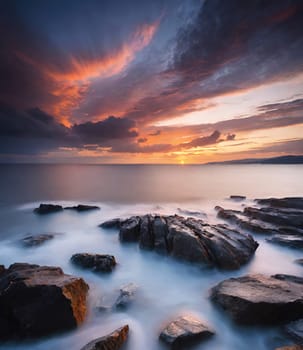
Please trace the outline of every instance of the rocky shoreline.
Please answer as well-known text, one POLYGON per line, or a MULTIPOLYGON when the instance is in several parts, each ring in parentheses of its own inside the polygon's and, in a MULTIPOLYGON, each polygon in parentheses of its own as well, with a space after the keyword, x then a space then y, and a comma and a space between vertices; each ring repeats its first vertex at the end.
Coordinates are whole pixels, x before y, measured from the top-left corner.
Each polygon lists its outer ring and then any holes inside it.
MULTIPOLYGON (((227 223, 217 224, 210 224, 203 212, 194 212, 178 209, 179 212, 190 216, 148 214, 124 219, 118 218, 104 222, 99 226, 105 230, 111 229, 118 233, 120 242, 136 244, 143 250, 151 250, 171 258, 196 264, 205 268, 215 268, 225 270, 236 270, 254 258, 254 254, 258 246, 258 235, 265 235, 269 243, 284 245, 296 249, 303 249, 303 198, 281 198, 257 199, 254 206, 243 206, 243 210, 226 209, 221 207, 215 207, 218 218, 227 223), (203 218, 190 217, 191 213, 203 218)), ((65 274, 60 267, 42 266, 24 263, 15 263, 8 267, 0 265, 0 341, 7 341, 42 337, 76 328, 86 320, 88 306, 87 297, 89 290, 88 284, 81 278, 65 274)), ((254 274, 223 280, 214 286, 210 286, 210 300, 236 323, 247 326, 284 325, 284 330, 294 344, 283 349, 301 349, 303 344, 303 277, 282 274, 270 275, 254 274)), ((207 320, 200 320, 190 314, 182 314, 165 325, 158 335, 159 339, 173 349, 185 348, 194 342, 200 342, 214 335, 219 331, 209 326, 207 320)), ((109 273, 114 271, 117 261, 113 255, 86 252, 74 254, 71 258, 71 262, 79 267, 100 273, 109 273)), ((120 349, 127 340, 130 326, 126 325, 107 335, 93 340, 80 350, 100 349, 109 350, 120 349)), ((119 296, 110 311, 120 308, 130 307, 137 295, 137 286, 132 283, 121 287, 119 296)), ((38 214, 54 214, 64 210, 74 210, 78 212, 101 209, 95 206, 80 205, 64 208, 60 205, 42 204, 33 211, 38 214)), ((48 233, 37 235, 29 235, 20 241, 24 246, 38 248, 46 242, 56 238, 55 234, 48 233)), ((230 200, 245 203, 245 196, 232 195, 230 200)), ((293 263, 302 264, 300 259, 293 263)))

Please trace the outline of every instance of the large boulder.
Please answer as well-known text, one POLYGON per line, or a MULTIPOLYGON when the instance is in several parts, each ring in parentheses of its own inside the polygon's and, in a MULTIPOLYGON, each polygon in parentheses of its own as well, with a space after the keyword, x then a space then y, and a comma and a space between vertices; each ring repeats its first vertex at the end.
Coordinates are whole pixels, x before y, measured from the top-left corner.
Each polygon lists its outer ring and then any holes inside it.
POLYGON ((115 219, 111 219, 104 222, 99 225, 99 227, 106 228, 106 229, 113 228, 120 228, 121 220, 120 218, 113 218, 115 219))
POLYGON ((278 324, 298 319, 303 317, 303 278, 285 275, 275 275, 270 277, 259 274, 260 275, 252 275, 236 278, 227 279, 215 286, 211 291, 211 297, 213 301, 219 305, 237 322, 243 324, 278 324))
POLYGON ((276 234, 272 236, 265 240, 271 243, 275 243, 281 245, 287 246, 291 248, 303 249, 303 236, 299 235, 296 235, 276 234))
POLYGON ((34 209, 34 212, 38 214, 46 214, 58 212, 63 211, 63 207, 61 205, 47 204, 40 204, 40 206, 39 207, 34 209))
POLYGON ((114 256, 105 254, 98 254, 80 253, 79 253, 72 255, 71 260, 74 264, 79 266, 83 268, 87 268, 90 269, 95 272, 111 272, 114 268, 116 265, 116 261, 114 256))
POLYGON ((105 336, 96 339, 88 343, 88 344, 81 348, 81 350, 119 350, 128 338, 129 327, 130 326, 126 325, 122 327, 105 336))
POLYGON ((86 299, 89 286, 82 280, 84 279, 64 274, 61 268, 35 265, 23 263, 15 263, 0 273, 0 308, 1 312, 0 319, 0 339, 7 340, 18 338, 44 336, 55 332, 73 329, 84 321, 86 314, 86 299))
POLYGON ((250 260, 259 244, 250 235, 242 233, 225 225, 210 225, 201 220, 189 217, 187 218, 177 215, 171 216, 149 215, 144 216, 135 216, 120 222, 120 230, 119 235, 121 242, 138 242, 140 247, 144 249, 153 249, 161 254, 167 254, 177 259, 191 262, 203 265, 214 266, 224 269, 236 269, 250 260))
POLYGON ((214 331, 207 325, 201 320, 197 318, 190 315, 185 315, 179 317, 165 326, 161 333, 159 337, 162 341, 174 348, 184 347, 195 341, 202 340, 214 335, 214 331))

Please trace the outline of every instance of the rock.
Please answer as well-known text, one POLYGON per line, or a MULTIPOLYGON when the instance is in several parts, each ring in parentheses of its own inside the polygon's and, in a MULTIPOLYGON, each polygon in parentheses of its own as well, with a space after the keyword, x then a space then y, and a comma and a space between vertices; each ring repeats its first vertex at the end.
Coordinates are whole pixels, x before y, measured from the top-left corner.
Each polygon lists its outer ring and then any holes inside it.
POLYGON ((206 214, 201 211, 186 210, 186 209, 177 208, 178 212, 182 215, 191 216, 195 216, 202 217, 206 218, 207 216, 207 214, 206 214))
MULTIPOLYGON (((6 323, 4 329, 0 327, 0 338, 3 340, 10 340, 18 338, 44 336, 56 332, 72 329, 83 322, 86 315, 86 299, 88 286, 83 279, 64 274, 61 268, 26 264, 27 263, 15 263, 3 272, 0 277, 0 303, 1 317, 6 323)), ((3 324, 0 319, 0 324, 3 324)))
POLYGON ((225 269, 235 269, 246 263, 253 255, 259 244, 249 235, 240 232, 225 225, 208 225, 202 220, 196 219, 191 217, 187 218, 177 215, 171 216, 149 215, 143 216, 134 216, 121 222, 119 236, 121 242, 139 242, 140 247, 146 249, 153 249, 159 253, 169 255, 177 259, 192 262, 202 265, 215 266, 225 269))
POLYGON ((293 235, 274 235, 271 237, 265 240, 271 243, 274 243, 287 246, 293 248, 303 249, 303 236, 293 235))
POLYGON ((52 239, 54 238, 54 234, 48 233, 47 234, 31 235, 24 237, 21 241, 22 244, 27 247, 32 247, 41 245, 47 241, 52 239))
POLYGON ((80 204, 76 206, 66 207, 63 209, 71 210, 75 210, 79 212, 94 210, 100 210, 100 207, 91 205, 82 205, 80 204))
POLYGON ((297 342, 303 345, 303 319, 299 319, 299 320, 294 321, 285 326, 285 330, 287 333, 289 335, 297 342))
POLYGON ((88 344, 81 348, 81 350, 119 350, 128 338, 129 327, 130 326, 126 325, 105 336, 96 339, 88 343, 88 344))
POLYGON ((296 259, 295 262, 296 263, 303 266, 303 258, 299 259, 296 259))
POLYGON ((117 218, 115 218, 104 222, 99 225, 99 227, 106 228, 106 229, 113 228, 120 228, 121 223, 121 219, 117 218))
POLYGON ((303 198, 301 197, 288 197, 284 198, 276 198, 260 199, 256 199, 256 202, 261 205, 265 205, 271 207, 282 208, 303 209, 303 198))
POLYGON ((216 205, 215 210, 217 210, 217 217, 224 220, 236 225, 240 228, 244 230, 247 230, 256 233, 266 234, 279 233, 279 231, 271 226, 267 225, 260 221, 252 219, 246 220, 248 219, 244 217, 242 212, 241 211, 226 209, 216 205))
POLYGON ((232 200, 238 201, 242 201, 246 199, 246 196, 236 195, 231 195, 230 198, 232 200))
POLYGON ((110 255, 99 254, 77 253, 78 254, 74 254, 71 258, 71 261, 75 264, 84 268, 87 268, 93 270, 91 271, 100 272, 111 272, 114 268, 116 265, 116 261, 114 256, 110 255))
POLYGON ((120 294, 115 303, 115 307, 118 308, 125 308, 127 307, 134 302, 136 293, 137 293, 138 287, 138 286, 133 283, 128 283, 130 284, 125 285, 120 288, 120 294))
POLYGON ((159 338, 163 341, 168 344, 173 348, 182 347, 189 345, 192 341, 202 340, 214 335, 214 331, 212 330, 200 320, 190 315, 185 315, 179 317, 175 320, 169 323, 162 331, 159 338))
POLYGON ((303 350, 303 345, 299 345, 295 344, 293 345, 285 346, 274 349, 276 350, 303 350))
POLYGON ((63 207, 61 205, 45 204, 40 204, 40 206, 39 207, 34 209, 34 212, 38 214, 46 214, 53 213, 61 211, 63 211, 63 207))
POLYGON ((250 218, 266 222, 272 224, 281 226, 297 227, 299 228, 303 226, 303 212, 299 210, 292 210, 272 208, 266 207, 260 208, 246 207, 243 213, 250 218))
POLYGON ((141 220, 139 216, 134 216, 128 219, 127 219, 121 223, 120 228, 119 237, 121 241, 128 242, 133 242, 138 241, 140 234, 140 222, 141 220))
POLYGON ((276 324, 295 320, 303 316, 303 278, 285 275, 275 275, 270 277, 262 275, 249 275, 243 277, 227 279, 215 286, 211 291, 211 297, 213 301, 219 305, 237 322, 243 324, 276 324))

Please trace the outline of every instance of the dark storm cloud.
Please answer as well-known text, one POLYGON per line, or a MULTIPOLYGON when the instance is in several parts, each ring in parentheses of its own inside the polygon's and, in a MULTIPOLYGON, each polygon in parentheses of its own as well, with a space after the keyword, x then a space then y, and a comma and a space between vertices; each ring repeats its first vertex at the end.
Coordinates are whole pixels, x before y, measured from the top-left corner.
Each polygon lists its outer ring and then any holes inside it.
POLYGON ((136 138, 139 134, 134 130, 135 122, 127 119, 118 118, 111 116, 102 121, 94 123, 89 122, 76 125, 68 128, 57 122, 55 118, 36 108, 24 111, 19 111, 2 103, 0 106, 0 154, 20 152, 26 154, 41 153, 47 151, 52 151, 62 147, 83 147, 87 144, 95 144, 99 146, 110 146, 116 140, 122 141, 127 143, 127 140, 136 138))
POLYGON ((303 68, 303 5, 301 0, 270 0, 262 1, 254 0, 250 1, 234 0, 205 0, 193 21, 181 29, 177 35, 175 49, 169 68, 159 73, 163 82, 155 92, 139 100, 124 114, 133 119, 149 122, 155 120, 174 117, 200 109, 190 102, 199 99, 206 99, 255 87, 264 84, 288 78, 301 72, 303 68), (186 105, 181 109, 177 107, 186 105))
POLYGON ((135 122, 126 118, 118 118, 111 116, 106 119, 102 121, 93 123, 92 122, 88 122, 73 126, 71 129, 72 136, 73 135, 79 136, 81 140, 87 143, 98 143, 107 140, 117 139, 134 138, 138 136, 138 131, 134 130, 135 126, 135 122))
POLYGON ((180 144, 180 147, 183 148, 191 148, 202 147, 214 144, 220 142, 220 138, 221 134, 218 130, 215 130, 211 135, 207 136, 200 137, 196 138, 189 142, 180 144))

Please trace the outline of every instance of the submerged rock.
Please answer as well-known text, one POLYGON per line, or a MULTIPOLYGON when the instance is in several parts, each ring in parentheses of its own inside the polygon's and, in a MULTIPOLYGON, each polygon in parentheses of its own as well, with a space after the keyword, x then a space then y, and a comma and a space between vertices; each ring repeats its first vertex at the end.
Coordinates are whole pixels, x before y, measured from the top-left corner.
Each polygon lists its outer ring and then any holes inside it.
POLYGON ((141 248, 154 250, 162 254, 167 254, 177 259, 191 262, 203 265, 214 266, 224 269, 235 269, 246 263, 253 256, 258 244, 251 236, 240 232, 225 225, 208 225, 204 221, 190 217, 186 218, 178 215, 171 216, 149 215, 143 216, 134 216, 121 222, 119 236, 121 242, 138 242, 141 248))
POLYGON ((120 294, 115 303, 115 307, 118 308, 125 308, 127 307, 134 302, 135 298, 135 296, 138 290, 138 286, 133 283, 128 283, 130 284, 125 285, 120 288, 120 294))
POLYGON ((128 338, 129 327, 130 326, 126 325, 109 334, 102 337, 96 339, 88 343, 88 344, 81 348, 81 350, 119 350, 128 338))
POLYGON ((300 265, 303 265, 303 258, 299 258, 301 259, 296 259, 295 262, 296 263, 300 265))
POLYGON ((72 329, 83 322, 86 315, 86 299, 88 286, 83 279, 64 274, 60 267, 56 267, 42 266, 23 263, 15 263, 0 274, 0 308, 1 312, 0 319, 0 339, 7 340, 18 338, 43 336, 56 332, 72 329))
POLYGON ((303 318, 296 321, 294 321, 285 326, 285 331, 297 342, 303 345, 303 318))
POLYGON ((43 234, 35 235, 31 235, 24 237, 25 238, 21 239, 21 242, 24 246, 29 247, 39 246, 48 241, 54 238, 55 235, 50 233, 47 233, 43 234))
POLYGON ((230 199, 233 200, 238 201, 242 201, 246 199, 246 196, 238 195, 230 195, 230 199))
POLYGON ((76 206, 67 207, 63 208, 69 210, 74 210, 80 212, 94 210, 99 210, 100 208, 101 207, 90 205, 84 205, 80 204, 76 206))
POLYGON ((78 253, 76 254, 75 254, 71 257, 71 261, 75 264, 84 268, 87 268, 93 270, 91 271, 100 272, 111 272, 114 268, 116 265, 116 261, 114 256, 110 255, 100 254, 78 253))
POLYGON ((185 315, 179 317, 175 320, 169 323, 162 331, 159 337, 161 340, 168 344, 173 348, 189 345, 192 341, 202 340, 214 335, 214 331, 207 325, 201 320, 190 315, 185 315))
POLYGON ((38 214, 46 214, 58 212, 63 211, 63 207, 61 205, 47 204, 40 204, 40 206, 39 207, 34 209, 34 212, 38 214))
POLYGON ((295 235, 282 235, 276 234, 278 235, 274 235, 271 237, 266 239, 266 241, 273 243, 279 244, 280 245, 284 245, 293 248, 303 249, 303 236, 295 235))
POLYGON ((242 277, 227 279, 220 283, 211 290, 211 297, 214 302, 218 304, 237 322, 244 324, 277 324, 294 320, 303 317, 303 278, 295 276, 283 275, 275 275, 270 277, 262 275, 250 275, 242 277))

